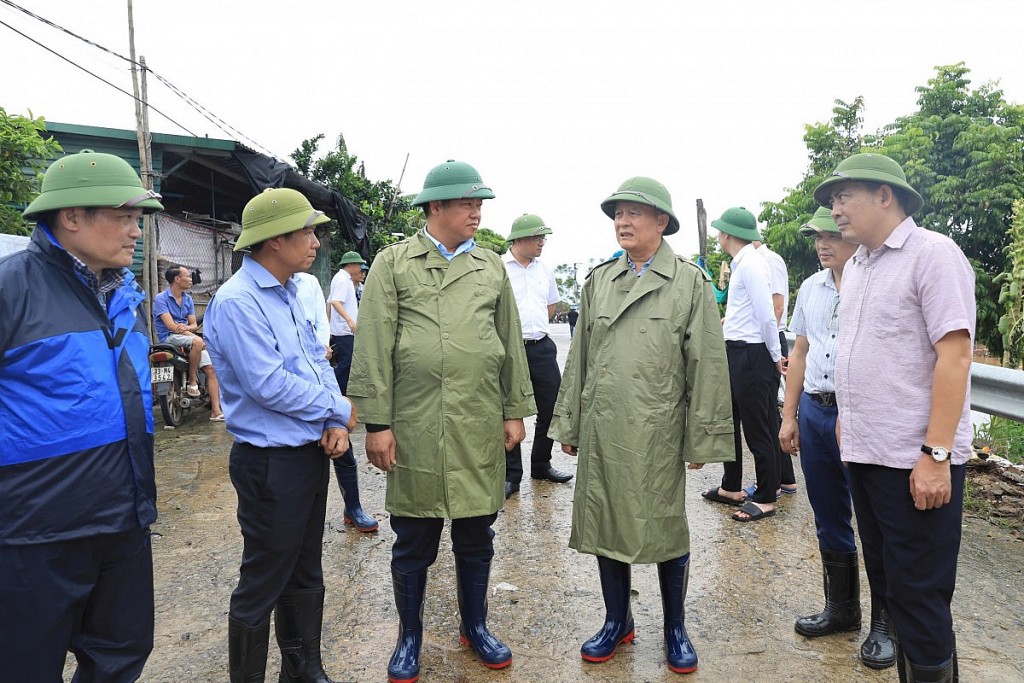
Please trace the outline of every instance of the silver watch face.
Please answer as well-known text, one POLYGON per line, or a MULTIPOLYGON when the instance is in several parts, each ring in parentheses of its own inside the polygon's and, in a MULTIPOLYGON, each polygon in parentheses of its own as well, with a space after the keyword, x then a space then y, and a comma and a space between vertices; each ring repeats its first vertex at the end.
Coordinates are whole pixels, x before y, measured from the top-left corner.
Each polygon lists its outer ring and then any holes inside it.
POLYGON ((930 450, 932 450, 931 456, 935 461, 939 462, 943 462, 949 459, 950 455, 949 451, 943 447, 934 447, 930 450))

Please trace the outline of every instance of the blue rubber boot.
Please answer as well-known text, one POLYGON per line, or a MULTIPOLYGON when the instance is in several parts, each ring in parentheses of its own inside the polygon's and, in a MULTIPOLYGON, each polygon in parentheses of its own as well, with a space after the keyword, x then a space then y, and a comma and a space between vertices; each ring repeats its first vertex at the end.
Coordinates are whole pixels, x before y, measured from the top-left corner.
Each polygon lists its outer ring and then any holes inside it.
POLYGON ((420 653, 422 641, 422 622, 423 606, 427 575, 427 570, 406 574, 392 568, 393 587, 400 625, 398 639, 388 666, 388 679, 390 683, 413 683, 419 679, 420 653))
POLYGON ((671 671, 684 674, 694 672, 698 665, 698 657, 685 629, 685 600, 687 592, 689 568, 689 553, 678 558, 657 564, 658 568, 664 615, 664 631, 668 666, 671 671))
POLYGON ((591 662, 605 662, 613 657, 619 644, 632 642, 635 635, 635 628, 630 606, 631 565, 597 555, 599 573, 606 612, 606 618, 603 627, 581 646, 581 655, 584 660, 591 662))
POLYGON ((483 664, 489 668, 498 669, 506 667, 511 663, 512 651, 489 631, 486 624, 487 610, 487 594, 489 579, 490 561, 471 560, 455 558, 458 603, 461 616, 460 629, 460 642, 474 650, 483 664))
POLYGON ((353 526, 359 531, 368 533, 377 531, 379 526, 377 521, 365 513, 361 506, 358 483, 358 469, 355 462, 353 448, 350 446, 347 452, 333 461, 336 477, 345 502, 344 515, 344 525, 353 526))

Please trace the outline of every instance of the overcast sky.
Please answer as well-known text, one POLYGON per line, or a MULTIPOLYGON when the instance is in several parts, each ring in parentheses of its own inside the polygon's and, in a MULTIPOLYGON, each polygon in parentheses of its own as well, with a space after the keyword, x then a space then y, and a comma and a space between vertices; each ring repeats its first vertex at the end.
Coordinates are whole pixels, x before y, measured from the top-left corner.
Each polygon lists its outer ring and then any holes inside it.
MULTIPOLYGON (((472 163, 498 196, 484 204, 483 225, 507 236, 513 219, 525 212, 539 214, 554 231, 543 257, 550 265, 606 257, 617 249, 611 223, 598 206, 628 176, 650 175, 667 185, 683 229, 668 241, 686 257, 697 251, 694 200, 702 198, 711 220, 734 204, 757 211, 761 202, 780 199, 807 169, 804 124, 828 120, 835 99, 865 98, 865 130, 870 131, 916 109, 915 87, 927 83, 936 66, 966 61, 975 85, 998 79, 1010 102, 1024 102, 1024 64, 1016 35, 1024 24, 1024 3, 1013 0, 828 2, 805 0, 690 2, 525 1, 511 2, 293 0, 286 2, 215 0, 134 0, 137 51, 153 69, 257 144, 284 158, 304 139, 323 132, 331 144, 341 132, 372 178, 398 180, 406 154, 411 155, 401 189, 417 192, 428 169, 450 157, 472 163)), ((33 113, 58 122, 134 128, 134 101, 0 25, 0 104, 11 114, 33 113)), ((19 5, 119 53, 128 54, 126 0, 12 0, 19 5)), ((0 3, 0 19, 130 92, 131 82, 127 64, 0 3)), ((150 77, 150 102, 197 135, 249 141, 218 129, 150 77)), ((155 133, 190 134, 153 112, 150 126, 155 133)))

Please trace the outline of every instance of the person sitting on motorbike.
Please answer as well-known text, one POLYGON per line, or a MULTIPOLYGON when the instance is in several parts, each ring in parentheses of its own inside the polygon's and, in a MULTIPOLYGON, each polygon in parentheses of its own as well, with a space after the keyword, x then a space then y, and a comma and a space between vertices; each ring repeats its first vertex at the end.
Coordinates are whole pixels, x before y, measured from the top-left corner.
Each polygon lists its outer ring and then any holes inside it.
POLYGON ((188 396, 195 398, 200 396, 197 379, 197 371, 202 370, 206 376, 206 384, 211 404, 211 421, 225 421, 221 407, 217 378, 203 339, 196 334, 198 330, 194 301, 187 291, 193 284, 191 270, 181 266, 170 266, 165 273, 165 278, 170 286, 154 297, 153 309, 154 323, 159 342, 184 347, 188 352, 189 358, 188 381, 186 389, 188 396))

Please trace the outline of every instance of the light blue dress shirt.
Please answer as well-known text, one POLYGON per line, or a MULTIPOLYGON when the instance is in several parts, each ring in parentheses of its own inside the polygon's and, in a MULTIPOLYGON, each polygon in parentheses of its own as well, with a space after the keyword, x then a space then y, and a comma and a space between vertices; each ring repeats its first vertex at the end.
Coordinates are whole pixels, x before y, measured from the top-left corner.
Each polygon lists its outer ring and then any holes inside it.
POLYGON ((475 248, 475 241, 471 238, 463 242, 456 248, 454 252, 450 252, 445 246, 436 239, 424 228, 423 233, 438 249, 441 254, 450 262, 456 256, 462 253, 467 252, 475 248))
POLYGON ((293 277, 284 286, 259 263, 246 254, 240 269, 218 290, 205 315, 204 326, 209 353, 219 379, 227 429, 238 441, 261 447, 297 447, 320 439, 325 428, 344 426, 351 414, 351 405, 342 395, 333 372, 324 356, 324 351, 297 298, 297 288, 293 277))

